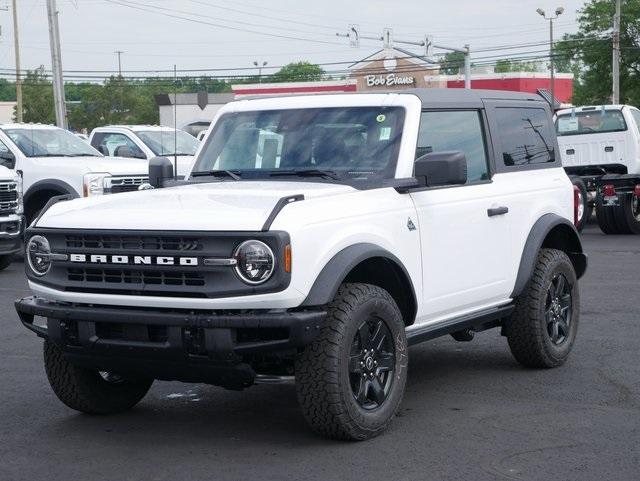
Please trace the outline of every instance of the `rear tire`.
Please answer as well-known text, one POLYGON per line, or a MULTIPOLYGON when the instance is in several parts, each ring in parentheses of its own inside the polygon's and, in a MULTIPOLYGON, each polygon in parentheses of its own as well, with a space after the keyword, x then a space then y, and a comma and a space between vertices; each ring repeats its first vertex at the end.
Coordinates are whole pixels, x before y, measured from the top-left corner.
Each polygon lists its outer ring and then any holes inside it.
POLYGON ((571 352, 577 332, 579 321, 579 291, 574 267, 565 252, 553 249, 541 249, 533 273, 524 290, 516 300, 516 307, 507 329, 507 337, 510 349, 516 360, 526 367, 539 368, 552 368, 563 364, 571 352))
POLYGON ((330 438, 348 440, 363 440, 371 438, 384 431, 397 411, 403 397, 407 374, 408 357, 404 323, 400 312, 395 302, 388 292, 376 286, 355 283, 342 285, 328 309, 327 319, 319 335, 298 357, 295 368, 298 400, 305 418, 312 428, 319 433, 330 438))
POLYGON ((640 197, 632 193, 625 195, 624 199, 621 205, 617 208, 616 212, 619 223, 624 225, 626 234, 640 234, 640 197))
POLYGON ((596 213, 598 224, 603 233, 610 235, 628 234, 626 226, 620 224, 620 214, 616 211, 617 207, 603 205, 602 201, 599 195, 596 201, 596 213))
POLYGON ((130 409, 138 403, 146 394, 153 383, 153 379, 142 378, 134 379, 125 379, 111 373, 101 373, 97 371, 76 367, 65 358, 60 348, 50 341, 44 341, 44 356, 45 370, 51 386, 55 394, 64 404, 73 409, 88 414, 112 414, 122 412, 130 409))
POLYGON ((5 269, 11 265, 14 256, 12 255, 3 255, 5 256, 0 256, 0 271, 4 270, 5 269))

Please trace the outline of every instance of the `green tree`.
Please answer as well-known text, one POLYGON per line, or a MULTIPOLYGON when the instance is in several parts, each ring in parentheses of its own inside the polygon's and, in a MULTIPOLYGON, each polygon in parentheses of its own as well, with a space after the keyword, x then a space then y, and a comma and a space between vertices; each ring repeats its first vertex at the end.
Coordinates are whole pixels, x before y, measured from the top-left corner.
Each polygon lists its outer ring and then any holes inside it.
POLYGON ((464 66, 464 59, 465 55, 461 52, 450 52, 445 55, 442 64, 441 70, 442 74, 447 75, 455 75, 461 73, 464 66))
POLYGON ((44 123, 51 124, 55 122, 55 117, 52 84, 48 79, 44 72, 44 67, 41 67, 32 71, 28 71, 23 80, 23 116, 24 122, 44 123))
POLYGON ((16 101, 16 92, 15 83, 11 82, 6 79, 0 79, 0 101, 16 101))
POLYGON ((496 62, 494 69, 495 73, 518 72, 535 72, 539 70, 539 65, 535 62, 524 62, 514 61, 507 59, 501 59, 496 62))
POLYGON ((270 77, 268 81, 277 82, 289 82, 312 81, 318 81, 324 79, 325 72, 319 65, 304 61, 291 63, 283 67, 270 77))
MULTIPOLYGON (((555 45, 554 57, 562 70, 577 73, 574 88, 573 103, 577 105, 583 104, 606 103, 611 101, 612 69, 612 51, 611 30, 615 6, 615 2, 608 0, 590 0, 579 13, 578 20, 579 28, 577 34, 567 35, 555 45)), ((640 105, 640 0, 623 0, 622 5, 620 44, 621 48, 620 82, 621 102, 636 105, 640 105)))

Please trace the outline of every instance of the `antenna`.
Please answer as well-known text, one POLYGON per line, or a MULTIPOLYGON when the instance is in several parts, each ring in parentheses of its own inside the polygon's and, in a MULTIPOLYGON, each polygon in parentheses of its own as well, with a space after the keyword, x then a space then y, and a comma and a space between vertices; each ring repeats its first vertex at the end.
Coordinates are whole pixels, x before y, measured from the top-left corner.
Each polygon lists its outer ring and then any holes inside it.
POLYGON ((174 63, 174 167, 175 165, 174 177, 176 181, 178 176, 177 141, 177 83, 178 85, 177 76, 177 67, 174 63))

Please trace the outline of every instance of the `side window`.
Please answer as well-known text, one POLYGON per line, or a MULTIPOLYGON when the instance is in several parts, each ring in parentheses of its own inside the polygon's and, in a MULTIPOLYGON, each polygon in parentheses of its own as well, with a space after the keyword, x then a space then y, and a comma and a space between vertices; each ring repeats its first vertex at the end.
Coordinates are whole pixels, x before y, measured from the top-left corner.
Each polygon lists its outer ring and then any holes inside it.
POLYGON ((489 179, 485 139, 481 119, 480 112, 476 110, 468 111, 431 111, 422 113, 416 153, 416 158, 431 152, 456 150, 464 153, 467 160, 468 183, 489 179))
POLYGON ((13 169, 15 166, 15 160, 16 160, 14 155, 4 143, 0 139, 0 166, 3 166, 9 169, 13 169))
POLYGON ((630 109, 632 116, 636 125, 637 130, 639 130, 640 132, 640 110, 632 109, 630 109))
POLYGON ((505 167, 515 167, 555 162, 554 144, 549 117, 545 109, 533 108, 521 108, 501 107, 496 109, 496 120, 502 146, 502 157, 505 167))
MULTIPOLYGON (((126 135, 119 133, 104 133, 100 141, 99 145, 105 147, 109 156, 119 156, 119 147, 128 147, 134 155, 145 158, 144 154, 140 148, 126 135)), ((97 149, 99 147, 94 145, 97 149)))

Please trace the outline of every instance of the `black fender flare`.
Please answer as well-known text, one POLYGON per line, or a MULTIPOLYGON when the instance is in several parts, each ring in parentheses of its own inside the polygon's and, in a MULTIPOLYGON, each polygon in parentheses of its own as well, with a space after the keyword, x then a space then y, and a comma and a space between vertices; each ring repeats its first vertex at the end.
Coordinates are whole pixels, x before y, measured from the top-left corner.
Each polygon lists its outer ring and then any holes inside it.
POLYGON ((330 259, 320 272, 307 296, 300 306, 315 306, 324 305, 333 300, 340 286, 351 271, 359 264, 367 259, 378 258, 387 259, 400 269, 411 287, 411 294, 417 306, 417 299, 414 286, 411 277, 402 262, 390 252, 374 244, 368 243, 358 243, 342 249, 330 259))
POLYGON ((65 182, 57 179, 45 179, 36 182, 25 192, 23 201, 26 206, 32 196, 43 190, 51 190, 59 192, 59 195, 67 195, 72 197, 70 198, 77 198, 80 196, 72 186, 65 182))
POLYGON ((573 224, 568 220, 556 214, 549 213, 544 215, 538 219, 531 229, 525 244, 521 258, 519 268, 511 298, 516 298, 524 289, 534 270, 538 253, 543 246, 549 235, 555 229, 560 228, 562 231, 563 249, 573 263, 577 278, 582 277, 586 271, 587 265, 587 256, 583 253, 582 244, 578 232, 573 224))

